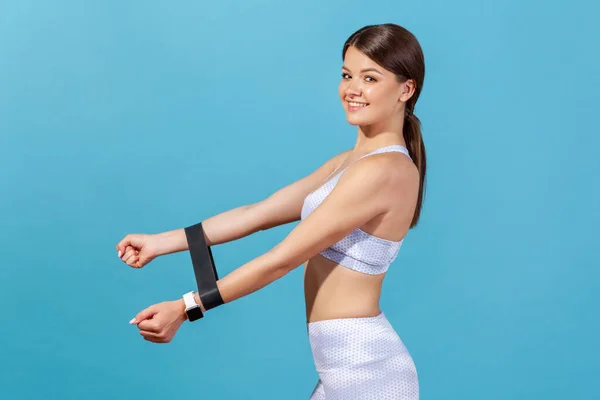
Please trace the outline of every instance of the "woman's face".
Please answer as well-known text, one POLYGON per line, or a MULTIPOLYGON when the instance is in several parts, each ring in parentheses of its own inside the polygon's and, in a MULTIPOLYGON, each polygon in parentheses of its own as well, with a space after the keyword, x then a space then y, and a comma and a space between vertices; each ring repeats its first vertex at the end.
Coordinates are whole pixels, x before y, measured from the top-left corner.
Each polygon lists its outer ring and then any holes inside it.
POLYGON ((404 94, 407 84, 412 85, 412 80, 403 83, 399 83, 394 73, 384 69, 358 50, 352 46, 346 51, 342 72, 342 79, 339 85, 339 93, 349 124, 367 126, 393 118, 404 112, 404 101, 408 100, 404 94))

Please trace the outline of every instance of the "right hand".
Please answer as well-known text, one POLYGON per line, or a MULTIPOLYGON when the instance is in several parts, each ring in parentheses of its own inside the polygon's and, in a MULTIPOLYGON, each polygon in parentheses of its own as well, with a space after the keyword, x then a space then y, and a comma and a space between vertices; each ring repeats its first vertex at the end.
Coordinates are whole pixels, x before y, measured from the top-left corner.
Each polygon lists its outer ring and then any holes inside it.
POLYGON ((141 268, 160 255, 158 243, 158 238, 156 235, 142 234, 128 234, 117 244, 116 248, 119 256, 123 262, 134 268, 141 268))

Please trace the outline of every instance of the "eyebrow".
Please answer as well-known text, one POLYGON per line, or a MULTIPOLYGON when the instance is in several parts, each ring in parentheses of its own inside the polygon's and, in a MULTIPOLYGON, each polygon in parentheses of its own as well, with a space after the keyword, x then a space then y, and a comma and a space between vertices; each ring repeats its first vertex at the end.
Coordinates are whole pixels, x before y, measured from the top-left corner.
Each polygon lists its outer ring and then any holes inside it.
MULTIPOLYGON (((383 75, 380 71, 374 68, 368 68, 361 70, 361 73, 368 72, 372 71, 381 74, 379 75, 383 75)), ((344 69, 348 71, 350 71, 350 69, 345 66, 342 66, 342 69, 344 69)))

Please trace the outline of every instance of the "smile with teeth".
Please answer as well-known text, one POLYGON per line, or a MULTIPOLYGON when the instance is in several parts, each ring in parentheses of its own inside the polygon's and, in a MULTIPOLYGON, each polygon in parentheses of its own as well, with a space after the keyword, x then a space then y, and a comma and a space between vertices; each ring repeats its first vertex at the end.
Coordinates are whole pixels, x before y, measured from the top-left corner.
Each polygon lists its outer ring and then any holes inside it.
POLYGON ((350 102, 352 101, 348 102, 349 106, 356 108, 360 107, 364 107, 368 106, 368 103, 350 102))

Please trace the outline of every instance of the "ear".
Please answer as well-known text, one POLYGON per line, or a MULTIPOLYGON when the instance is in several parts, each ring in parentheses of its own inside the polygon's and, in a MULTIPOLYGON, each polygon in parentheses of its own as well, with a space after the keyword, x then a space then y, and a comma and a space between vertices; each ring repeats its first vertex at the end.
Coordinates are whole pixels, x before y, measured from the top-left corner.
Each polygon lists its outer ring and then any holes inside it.
POLYGON ((403 102, 407 102, 413 95, 415 91, 416 87, 416 83, 413 79, 409 79, 402 83, 401 86, 401 95, 399 99, 399 101, 403 102))

